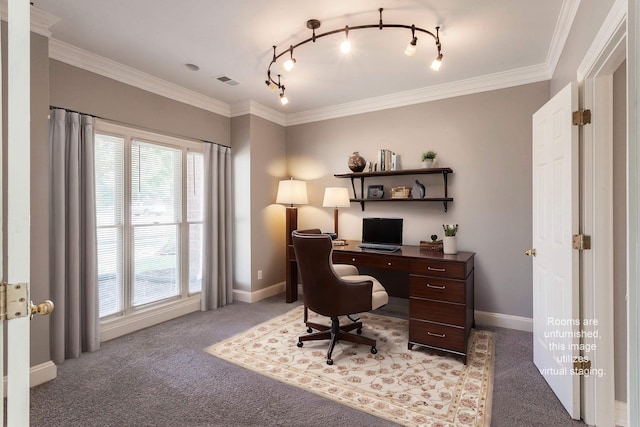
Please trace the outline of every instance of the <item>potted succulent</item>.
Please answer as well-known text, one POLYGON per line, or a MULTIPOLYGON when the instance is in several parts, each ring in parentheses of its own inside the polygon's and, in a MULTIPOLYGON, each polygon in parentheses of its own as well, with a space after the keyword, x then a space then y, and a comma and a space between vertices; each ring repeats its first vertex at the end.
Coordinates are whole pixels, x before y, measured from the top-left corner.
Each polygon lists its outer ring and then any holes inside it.
POLYGON ((458 224, 444 224, 443 227, 445 235, 443 242, 443 250, 444 254, 457 254, 457 247, 456 236, 458 228, 458 224))
POLYGON ((429 168, 433 166, 433 163, 437 155, 438 154, 434 151, 430 150, 422 153, 421 163, 421 167, 424 168, 429 168))

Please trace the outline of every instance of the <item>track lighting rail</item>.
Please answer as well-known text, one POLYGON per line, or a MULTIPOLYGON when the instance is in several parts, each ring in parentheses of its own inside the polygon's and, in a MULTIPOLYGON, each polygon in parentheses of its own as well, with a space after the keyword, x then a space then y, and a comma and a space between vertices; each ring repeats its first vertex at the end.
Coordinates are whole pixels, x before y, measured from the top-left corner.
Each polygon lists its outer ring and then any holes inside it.
MULTIPOLYGON (((380 30, 387 28, 394 28, 407 29, 411 30, 411 40, 405 52, 408 56, 413 56, 416 50, 417 38, 414 33, 418 32, 430 35, 434 39, 437 52, 436 58, 432 64, 433 70, 438 70, 443 57, 439 37, 439 26, 435 26, 435 34, 428 30, 413 25, 397 24, 387 24, 383 23, 382 16, 383 8, 379 8, 379 22, 376 24, 370 24, 354 26, 347 26, 318 34, 316 34, 316 30, 320 27, 321 23, 318 19, 311 19, 307 21, 307 28, 312 29, 312 36, 298 43, 293 45, 279 53, 276 52, 277 46, 273 46, 273 56, 267 70, 267 78, 264 83, 273 91, 280 90, 280 97, 283 105, 289 102, 285 94, 285 87, 281 80, 281 74, 277 74, 277 82, 273 77, 271 71, 272 66, 282 57, 288 53, 290 57, 284 64, 285 69, 289 71, 293 68, 296 61, 292 53, 299 47, 307 43, 311 42, 315 43, 317 39, 335 34, 345 33, 345 41, 348 41, 348 35, 350 31, 376 28, 380 30)), ((342 51, 347 52, 349 47, 342 51)))

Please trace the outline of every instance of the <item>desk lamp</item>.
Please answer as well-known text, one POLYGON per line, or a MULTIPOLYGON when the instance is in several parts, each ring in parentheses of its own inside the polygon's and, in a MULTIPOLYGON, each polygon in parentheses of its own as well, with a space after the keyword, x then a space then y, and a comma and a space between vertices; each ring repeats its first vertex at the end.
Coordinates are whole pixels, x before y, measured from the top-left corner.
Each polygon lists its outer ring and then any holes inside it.
POLYGON ((336 239, 338 236, 338 207, 350 207, 350 200, 347 188, 341 187, 327 187, 325 190, 323 202, 323 207, 334 207, 334 232, 336 235, 336 239))

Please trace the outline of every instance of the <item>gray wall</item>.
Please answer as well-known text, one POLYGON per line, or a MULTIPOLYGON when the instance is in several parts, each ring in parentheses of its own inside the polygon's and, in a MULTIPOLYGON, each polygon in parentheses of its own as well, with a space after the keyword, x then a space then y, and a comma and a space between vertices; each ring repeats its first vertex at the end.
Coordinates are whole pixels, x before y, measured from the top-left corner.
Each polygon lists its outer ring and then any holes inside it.
POLYGON ((254 115, 245 115, 231 119, 234 203, 234 288, 248 292, 254 292, 282 282, 284 278, 285 249, 284 244, 284 207, 275 203, 278 181, 286 177, 285 128, 254 115), (262 279, 258 279, 258 270, 262 270, 262 279))
POLYGON ((224 145, 230 145, 230 122, 228 118, 148 92, 97 74, 54 60, 50 60, 50 101, 51 105, 70 109, 150 130, 163 132, 168 134, 209 141, 224 145))
POLYGON ((275 204, 278 184, 279 180, 286 179, 287 169, 285 147, 285 128, 281 126, 256 116, 251 116, 250 130, 251 136, 251 220, 252 225, 251 242, 252 267, 251 272, 252 292, 283 281, 285 269, 283 258, 285 254, 285 246, 283 242, 285 230, 284 224, 285 214, 285 206, 275 204), (262 270, 263 274, 261 281, 257 276, 257 270, 262 270))
MULTIPOLYGON (((36 304, 50 298, 49 269, 50 252, 49 247, 49 204, 50 192, 49 149, 48 92, 49 88, 48 71, 48 40, 44 37, 32 33, 31 42, 31 100, 31 197, 31 268, 32 300, 36 304)), ((31 364, 35 365, 49 361, 49 319, 42 316, 36 316, 32 322, 31 349, 31 364)))
MULTIPOLYGON (((434 233, 442 237, 442 223, 459 223, 458 250, 475 252, 476 310, 528 317, 532 317, 532 263, 522 252, 531 245, 531 115, 549 99, 549 82, 542 82, 522 86, 290 127, 286 128, 288 168, 293 177, 308 180, 310 204, 299 209, 299 228, 318 227, 324 230, 332 230, 332 210, 321 207, 324 188, 328 186, 350 187, 348 180, 335 179, 332 174, 348 172, 347 159, 354 150, 372 161, 378 148, 387 148, 401 155, 402 169, 418 168, 422 151, 432 149, 438 153, 437 166, 452 167, 454 172, 449 179, 449 193, 454 199, 446 214, 441 203, 380 203, 367 205, 363 213, 355 203, 349 208, 340 209, 340 234, 343 238, 360 240, 361 218, 367 216, 404 217, 404 244, 417 244, 434 233)), ((442 194, 442 178, 436 175, 413 177, 399 177, 367 180, 366 185, 383 184, 388 192, 392 186, 406 185, 410 187, 416 177, 426 186, 428 196, 442 194)))
POLYGON ((551 85, 551 94, 552 96, 558 92, 571 81, 577 81, 577 70, 588 49, 593 42, 595 37, 615 0, 585 0, 580 3, 579 9, 572 26, 571 30, 552 78, 551 85))
POLYGON ((613 229, 614 250, 613 255, 614 263, 613 267, 614 273, 614 337, 615 395, 616 400, 626 402, 627 370, 627 319, 626 288, 626 261, 627 247, 626 243, 627 231, 626 222, 627 218, 626 199, 626 144, 627 140, 626 127, 627 123, 626 102, 626 60, 613 75, 613 160, 613 220, 615 225, 613 229))
POLYGON ((234 270, 234 289, 251 292, 251 212, 253 192, 251 186, 251 152, 250 115, 231 118, 231 142, 233 147, 231 151, 232 161, 232 173, 233 213, 234 217, 233 226, 233 232, 234 240, 233 244, 234 256, 233 262, 234 270))

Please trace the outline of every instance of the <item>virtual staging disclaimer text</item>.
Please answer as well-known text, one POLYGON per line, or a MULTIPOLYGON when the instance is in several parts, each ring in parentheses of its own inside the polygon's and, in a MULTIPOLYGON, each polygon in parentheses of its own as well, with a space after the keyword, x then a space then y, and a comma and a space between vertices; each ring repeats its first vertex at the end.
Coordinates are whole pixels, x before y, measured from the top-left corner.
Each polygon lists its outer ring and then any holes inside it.
POLYGON ((549 317, 546 320, 546 327, 543 335, 548 345, 548 349, 553 355, 556 366, 540 368, 541 375, 577 375, 587 377, 591 376, 602 377, 606 374, 602 368, 592 368, 590 363, 591 355, 597 350, 597 343, 601 338, 598 328, 598 319, 565 319, 549 317), (591 330, 578 329, 586 326, 591 330))

